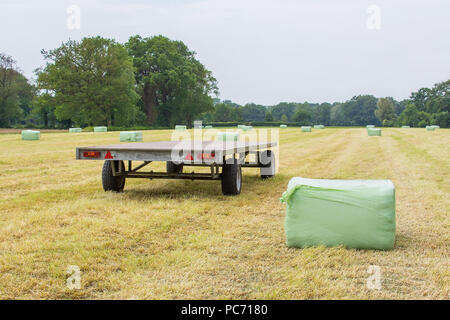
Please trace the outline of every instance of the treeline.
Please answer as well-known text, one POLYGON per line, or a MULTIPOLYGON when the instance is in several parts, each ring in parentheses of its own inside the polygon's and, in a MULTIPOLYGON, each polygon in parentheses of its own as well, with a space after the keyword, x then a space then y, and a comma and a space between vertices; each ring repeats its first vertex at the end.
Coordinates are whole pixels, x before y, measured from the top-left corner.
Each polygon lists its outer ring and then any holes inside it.
POLYGON ((345 102, 323 103, 290 103, 284 102, 271 106, 260 105, 252 103, 241 106, 229 100, 222 101, 215 99, 215 105, 213 110, 202 115, 202 120, 208 123, 217 122, 260 122, 268 125, 272 122, 294 122, 300 125, 306 125, 321 124, 329 126, 363 126, 370 124, 381 126, 395 126, 408 125, 414 127, 422 127, 435 124, 444 127, 450 127, 450 79, 448 81, 436 84, 432 89, 424 88, 412 93, 410 99, 398 101, 391 97, 377 98, 371 95, 364 95, 356 96, 345 102))
POLYGON ((212 97, 218 95, 217 81, 182 41, 171 40, 163 36, 144 38, 134 35, 124 44, 100 37, 85 38, 80 41, 66 41, 59 48, 41 51, 46 63, 35 71, 36 78, 33 82, 24 77, 13 58, 0 53, 0 127, 20 126, 56 128, 79 127, 102 125, 121 127, 172 127, 176 124, 186 124, 191 127, 194 120, 200 119, 207 123, 218 122, 271 124, 292 122, 301 125, 323 124, 329 126, 363 126, 369 124, 388 126, 409 125, 415 127, 434 125, 450 127, 450 80, 437 84, 431 88, 424 88, 412 93, 409 99, 398 101, 390 97, 378 98, 371 95, 361 95, 344 102, 322 103, 308 103, 284 102, 271 106, 267 106, 251 103, 241 106, 229 100, 222 101, 212 97))
POLYGON ((147 38, 133 36, 124 44, 100 37, 83 38, 80 42, 69 40, 56 49, 40 51, 46 61, 46 65, 36 70, 36 81, 31 85, 20 72, 12 58, 4 54, 0 55, 0 126, 5 127, 17 125, 35 126, 40 125, 53 128, 75 126, 83 127, 96 125, 169 127, 177 123, 186 123, 191 125, 196 117, 203 113, 213 110, 213 100, 211 95, 218 95, 217 83, 212 74, 196 59, 195 54, 182 41, 174 41, 162 36, 147 38))

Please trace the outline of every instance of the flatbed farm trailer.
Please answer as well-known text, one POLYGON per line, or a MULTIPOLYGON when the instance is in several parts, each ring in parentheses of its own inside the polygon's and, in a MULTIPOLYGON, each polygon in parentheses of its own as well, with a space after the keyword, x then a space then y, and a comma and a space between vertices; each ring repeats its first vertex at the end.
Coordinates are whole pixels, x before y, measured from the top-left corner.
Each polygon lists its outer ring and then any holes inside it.
POLYGON ((162 141, 158 142, 149 142, 121 144, 76 148, 76 160, 105 160, 102 171, 102 184, 105 191, 123 192, 126 179, 131 178, 164 179, 215 180, 221 180, 223 195, 240 195, 242 184, 242 167, 260 168, 261 178, 269 178, 275 176, 275 155, 272 148, 276 146, 275 142, 202 141, 162 141), (142 171, 144 167, 155 161, 166 162, 166 172, 142 171), (210 167, 210 173, 183 172, 183 167, 210 167), (133 168, 133 161, 143 162, 133 168))

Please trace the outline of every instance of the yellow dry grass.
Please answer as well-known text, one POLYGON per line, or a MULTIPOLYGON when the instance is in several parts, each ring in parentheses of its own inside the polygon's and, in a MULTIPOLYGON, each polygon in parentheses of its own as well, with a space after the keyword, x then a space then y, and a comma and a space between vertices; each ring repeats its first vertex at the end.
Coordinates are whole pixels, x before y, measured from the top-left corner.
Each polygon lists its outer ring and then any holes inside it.
MULTIPOLYGON (((101 189, 101 161, 75 161, 75 146, 118 143, 118 133, 42 134, 40 141, 21 141, 18 134, 0 134, 0 299, 58 299, 62 298, 103 299, 205 299, 209 298, 254 299, 385 299, 448 299, 450 278, 449 258, 450 158, 450 131, 443 129, 428 133, 423 129, 383 129, 382 137, 368 137, 364 128, 315 130, 311 133, 301 133, 299 128, 280 129, 280 169, 276 178, 269 181, 260 181, 257 169, 245 169, 242 195, 235 197, 222 196, 219 182, 156 180, 128 180, 123 194, 106 193, 101 189), (329 248, 290 249, 285 246, 283 222, 285 210, 279 199, 290 178, 295 176, 336 179, 391 179, 396 186, 397 204, 397 237, 394 251, 372 251, 329 248), (368 265, 379 265, 382 272, 382 290, 369 290, 366 286, 368 265), (66 285, 68 265, 78 265, 81 270, 81 290, 69 290, 66 285)), ((172 131, 146 131, 144 141, 168 140, 172 131)))

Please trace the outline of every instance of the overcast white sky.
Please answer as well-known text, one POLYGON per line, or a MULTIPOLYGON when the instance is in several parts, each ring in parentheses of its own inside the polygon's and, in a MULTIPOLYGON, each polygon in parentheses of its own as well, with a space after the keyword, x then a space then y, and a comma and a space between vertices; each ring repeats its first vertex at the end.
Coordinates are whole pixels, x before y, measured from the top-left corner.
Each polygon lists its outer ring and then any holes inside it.
POLYGON ((131 0, 127 1, 111 0, 0 0, 0 51, 13 56, 27 77, 32 76, 34 69, 43 65, 40 49, 53 49, 70 38, 78 40, 85 36, 99 35, 125 42, 130 35, 138 34, 144 37, 161 34, 173 39, 181 40, 197 53, 198 59, 210 69, 218 81, 221 99, 230 99, 241 104, 252 102, 264 104, 275 104, 281 101, 311 102, 344 101, 358 94, 372 94, 376 96, 392 96, 398 99, 407 98, 412 91, 450 78, 450 0, 385 0, 309 0, 305 1, 283 0, 131 0), (81 10, 81 29, 70 30, 67 26, 67 7, 76 4, 81 10), (372 4, 380 9, 380 29, 369 29, 366 21, 377 22, 374 11, 366 12, 372 4))

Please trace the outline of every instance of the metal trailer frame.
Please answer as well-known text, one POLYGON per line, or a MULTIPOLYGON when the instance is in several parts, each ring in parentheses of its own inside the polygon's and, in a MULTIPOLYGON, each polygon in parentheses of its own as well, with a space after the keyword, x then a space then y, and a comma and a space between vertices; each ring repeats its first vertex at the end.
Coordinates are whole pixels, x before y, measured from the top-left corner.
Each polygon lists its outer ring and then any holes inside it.
MULTIPOLYGON (((240 194, 240 187, 230 193, 224 192, 224 166, 238 166, 237 174, 241 184, 241 167, 248 168, 260 168, 262 178, 274 177, 275 173, 275 158, 272 148, 278 145, 274 142, 250 142, 228 141, 162 141, 158 142, 148 142, 108 145, 76 148, 76 160, 105 160, 105 167, 107 160, 117 164, 110 165, 112 177, 123 178, 123 186, 126 178, 167 179, 213 180, 222 180, 222 188, 224 194, 240 194), (166 162, 171 162, 182 167, 210 167, 210 173, 165 172, 141 171, 144 167, 155 161, 166 162), (133 161, 143 161, 138 165, 133 168, 133 161), (255 160, 251 161, 249 155, 253 155, 255 160), (124 165, 116 165, 122 161, 124 165)), ((105 184, 102 183, 106 192, 105 184)))

